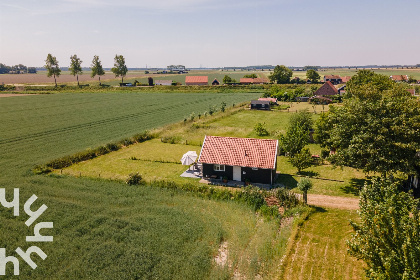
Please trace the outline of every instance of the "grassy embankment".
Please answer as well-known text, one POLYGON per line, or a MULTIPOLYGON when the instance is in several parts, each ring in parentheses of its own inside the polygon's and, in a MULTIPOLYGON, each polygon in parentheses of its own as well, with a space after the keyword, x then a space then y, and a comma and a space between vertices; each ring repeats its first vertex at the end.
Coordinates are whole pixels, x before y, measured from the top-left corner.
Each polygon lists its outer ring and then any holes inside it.
MULTIPOLYGON (((132 279, 138 277, 169 279, 197 279, 226 277, 236 271, 251 278, 257 274, 268 272, 284 250, 288 234, 287 230, 279 232, 277 222, 262 220, 249 207, 234 202, 212 201, 196 197, 180 192, 144 187, 131 187, 114 181, 58 176, 33 175, 30 170, 36 164, 135 134, 141 131, 181 120, 192 111, 206 111, 209 106, 225 102, 229 104, 256 98, 255 94, 238 94, 234 95, 216 94, 156 94, 126 93, 94 94, 80 93, 6 98, 0 103, 1 131, 0 147, 2 151, 0 158, 0 186, 6 188, 8 201, 13 188, 19 188, 22 204, 33 194, 39 196, 33 208, 45 204, 49 207, 39 220, 54 222, 54 229, 45 229, 41 233, 54 236, 54 242, 39 245, 48 256, 44 261, 34 256, 39 268, 32 270, 21 259, 20 276, 30 279, 132 279), (217 267, 213 261, 222 241, 228 241, 230 269, 217 267)), ((28 228, 23 224, 27 216, 22 212, 20 217, 14 217, 10 209, 0 208, 0 247, 5 247, 8 255, 17 255, 12 251, 19 246, 25 249, 30 246, 25 241, 25 236, 30 234, 34 225, 28 228)), ((9 276, 13 266, 8 266, 9 276)))

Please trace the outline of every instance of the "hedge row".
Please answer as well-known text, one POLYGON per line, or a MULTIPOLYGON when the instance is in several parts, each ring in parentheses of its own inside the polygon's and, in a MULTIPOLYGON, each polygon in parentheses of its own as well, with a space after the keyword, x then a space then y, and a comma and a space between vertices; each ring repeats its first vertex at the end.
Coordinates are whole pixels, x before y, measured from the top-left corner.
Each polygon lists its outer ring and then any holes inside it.
POLYGON ((120 149, 124 146, 128 146, 136 143, 140 143, 154 138, 155 137, 146 131, 145 132, 135 135, 132 137, 124 139, 114 143, 110 143, 103 146, 98 147, 94 149, 90 149, 85 151, 55 159, 43 165, 39 165, 34 168, 34 172, 38 174, 50 173, 54 169, 60 169, 71 166, 76 163, 92 159, 101 155, 103 155, 120 149))

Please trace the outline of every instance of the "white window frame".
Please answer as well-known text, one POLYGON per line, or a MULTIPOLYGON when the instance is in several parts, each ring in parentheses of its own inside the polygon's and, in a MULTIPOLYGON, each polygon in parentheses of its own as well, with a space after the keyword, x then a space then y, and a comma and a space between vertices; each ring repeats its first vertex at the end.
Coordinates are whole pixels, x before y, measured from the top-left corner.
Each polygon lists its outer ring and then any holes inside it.
POLYGON ((224 172, 225 170, 225 165, 215 164, 213 166, 214 171, 224 172))

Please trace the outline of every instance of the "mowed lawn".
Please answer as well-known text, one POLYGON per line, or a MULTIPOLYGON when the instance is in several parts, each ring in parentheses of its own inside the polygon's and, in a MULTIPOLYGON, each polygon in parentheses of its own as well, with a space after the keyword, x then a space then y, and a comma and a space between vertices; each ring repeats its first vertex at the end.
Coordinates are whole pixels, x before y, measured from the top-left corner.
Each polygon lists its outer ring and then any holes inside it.
POLYGON ((358 217, 357 213, 353 211, 334 209, 328 209, 318 208, 318 211, 310 216, 310 217, 303 225, 291 246, 291 250, 289 254, 285 259, 285 264, 283 274, 281 279, 289 280, 330 279, 344 280, 351 279, 364 279, 364 266, 363 262, 356 259, 347 254, 346 240, 350 239, 352 229, 349 223, 350 220, 357 221, 358 217))

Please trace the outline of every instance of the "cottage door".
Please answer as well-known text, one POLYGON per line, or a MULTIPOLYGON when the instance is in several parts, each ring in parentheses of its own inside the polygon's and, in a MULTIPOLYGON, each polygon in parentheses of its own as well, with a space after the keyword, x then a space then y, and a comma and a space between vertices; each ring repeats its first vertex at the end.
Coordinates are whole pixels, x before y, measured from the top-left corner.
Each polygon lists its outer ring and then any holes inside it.
POLYGON ((233 180, 237 181, 241 181, 241 167, 239 166, 233 166, 233 180))

